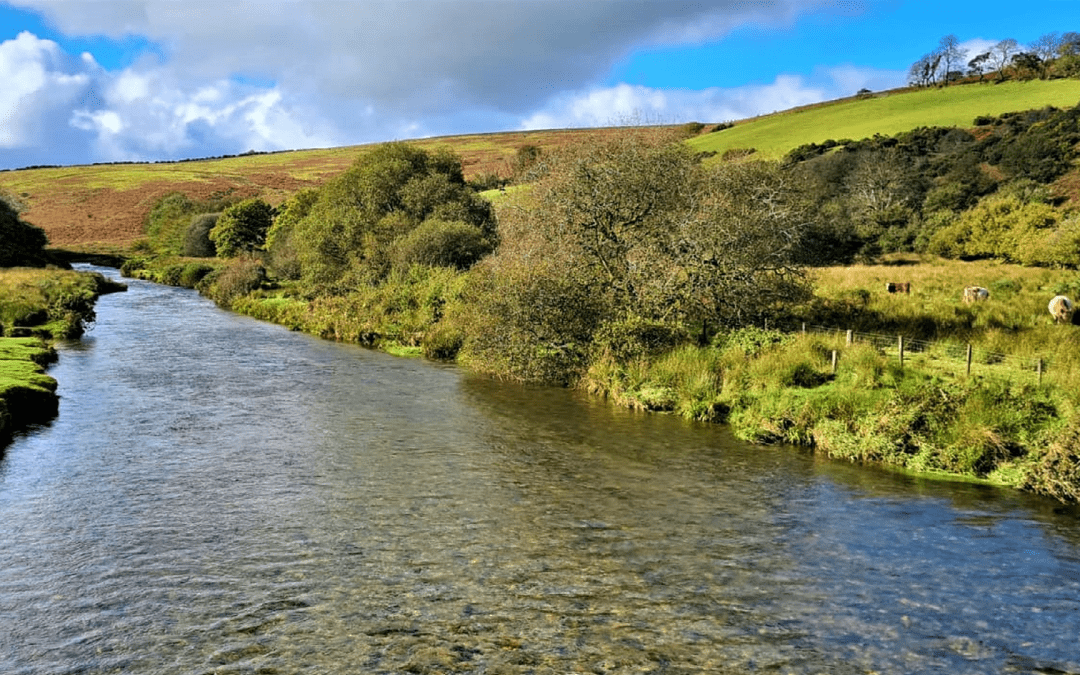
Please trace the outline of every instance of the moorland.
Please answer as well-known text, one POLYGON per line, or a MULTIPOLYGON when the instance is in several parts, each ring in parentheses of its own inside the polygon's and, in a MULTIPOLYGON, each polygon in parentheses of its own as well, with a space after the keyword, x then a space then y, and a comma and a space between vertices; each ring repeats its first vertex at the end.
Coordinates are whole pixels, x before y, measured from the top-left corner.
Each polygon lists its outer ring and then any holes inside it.
POLYGON ((1080 333, 1072 321, 1056 322, 1046 309, 1055 294, 1080 299, 1080 168, 1080 81, 1045 70, 1045 79, 1009 75, 877 93, 734 123, 494 134, 157 164, 45 167, 0 173, 0 187, 13 214, 47 234, 53 262, 108 255, 129 275, 198 289, 224 307, 331 339, 355 342, 401 354, 453 361, 497 377, 579 387, 629 407, 730 424, 737 435, 754 442, 796 444, 828 457, 1016 487, 1071 502, 1080 499, 1080 333), (964 303, 964 287, 987 288, 988 299, 964 303), (908 293, 889 293, 889 283, 908 284, 908 293))

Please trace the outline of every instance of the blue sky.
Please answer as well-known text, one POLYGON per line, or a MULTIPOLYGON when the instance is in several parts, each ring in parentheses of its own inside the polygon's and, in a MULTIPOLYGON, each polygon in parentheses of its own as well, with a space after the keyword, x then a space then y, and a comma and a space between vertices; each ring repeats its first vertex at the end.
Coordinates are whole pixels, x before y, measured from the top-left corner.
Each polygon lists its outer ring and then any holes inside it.
POLYGON ((43 164, 164 160, 270 150, 335 146, 437 135, 519 129, 608 125, 623 122, 727 121, 851 94, 864 87, 875 90, 904 85, 910 64, 935 48, 943 35, 954 34, 973 54, 1007 37, 1026 44, 1049 32, 1080 31, 1080 2, 1069 0, 914 2, 900 0, 55 0, 0 0, 0 169, 43 164))

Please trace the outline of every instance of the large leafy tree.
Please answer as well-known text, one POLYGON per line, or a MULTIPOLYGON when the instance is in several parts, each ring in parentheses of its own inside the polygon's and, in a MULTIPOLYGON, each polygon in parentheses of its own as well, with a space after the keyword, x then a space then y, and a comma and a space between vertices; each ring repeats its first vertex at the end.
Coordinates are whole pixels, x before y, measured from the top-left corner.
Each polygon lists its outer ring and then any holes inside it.
POLYGON ((661 326, 677 327, 684 322, 737 325, 774 313, 783 302, 803 300, 806 290, 800 266, 810 228, 804 201, 794 185, 795 176, 774 163, 725 164, 718 169, 703 168, 681 143, 630 133, 616 140, 571 150, 548 158, 547 175, 500 212, 500 249, 479 266, 471 295, 477 323, 465 348, 465 359, 481 366, 488 363, 527 379, 571 380, 586 363, 598 336, 661 326))
POLYGON ((242 201, 225 209, 209 233, 209 238, 214 244, 219 257, 230 258, 245 252, 250 252, 263 247, 267 232, 273 220, 274 210, 269 204, 261 199, 254 198, 242 201))

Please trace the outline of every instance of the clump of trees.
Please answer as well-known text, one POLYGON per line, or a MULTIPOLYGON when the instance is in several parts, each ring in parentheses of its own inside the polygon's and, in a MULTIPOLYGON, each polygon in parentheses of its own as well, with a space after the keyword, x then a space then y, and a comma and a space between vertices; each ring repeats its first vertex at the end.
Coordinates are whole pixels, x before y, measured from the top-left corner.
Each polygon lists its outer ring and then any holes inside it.
POLYGON ((982 81, 987 74, 996 73, 997 82, 1012 78, 1025 79, 1080 76, 1080 32, 1052 32, 1043 35, 1028 45, 1022 45, 1012 38, 1004 39, 994 44, 988 51, 977 54, 964 62, 967 55, 954 34, 943 36, 935 49, 916 60, 909 68, 908 83, 913 86, 933 86, 975 77, 982 81))
POLYGON ((964 258, 990 257, 1029 264, 1080 265, 1080 258, 1070 253, 1073 220, 1061 213, 1048 186, 1070 170, 1080 148, 1080 107, 1063 110, 1051 108, 976 119, 979 129, 922 128, 889 137, 877 136, 859 141, 830 141, 795 148, 785 160, 793 172, 803 177, 807 193, 820 217, 819 235, 832 242, 832 261, 840 262, 904 251, 929 252, 964 258), (991 228, 976 224, 1005 208, 1013 215, 991 228), (1004 227, 1013 233, 1006 236, 983 237, 1004 227), (1050 221, 1036 213, 1054 213, 1050 221), (1002 199, 1004 194, 1014 194, 1015 200, 1002 199), (1031 236, 1044 243, 1033 245, 1031 236))
POLYGON ((279 276, 302 280, 314 287, 342 292, 384 280, 393 268, 418 264, 445 265, 465 270, 494 247, 496 232, 491 205, 466 184, 458 156, 448 151, 429 152, 403 143, 387 143, 367 152, 346 172, 317 191, 299 193, 286 203, 267 234, 267 247, 272 271, 279 276))
POLYGON ((147 221, 148 248, 157 254, 199 257, 212 257, 217 253, 209 234, 224 209, 239 202, 242 198, 230 192, 213 195, 206 199, 197 199, 180 192, 173 192, 160 199, 151 210, 147 221))

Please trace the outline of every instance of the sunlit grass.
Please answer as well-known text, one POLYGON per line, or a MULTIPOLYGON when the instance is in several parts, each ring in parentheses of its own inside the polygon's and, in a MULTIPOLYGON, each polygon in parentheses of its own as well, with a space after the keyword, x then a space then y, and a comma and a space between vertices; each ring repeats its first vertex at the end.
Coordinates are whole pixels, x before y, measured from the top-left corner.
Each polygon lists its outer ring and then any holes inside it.
POLYGON ((867 98, 851 99, 754 118, 724 130, 692 139, 687 142, 696 150, 721 153, 734 148, 755 148, 755 157, 777 159, 794 148, 807 143, 846 139, 858 140, 878 134, 888 136, 922 127, 972 127, 974 118, 981 115, 994 115, 1049 106, 1073 107, 1080 98, 1080 79, 973 84, 884 94, 867 98))

